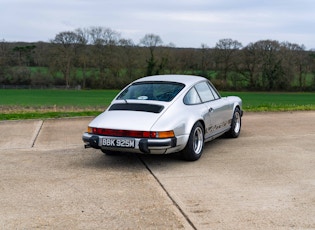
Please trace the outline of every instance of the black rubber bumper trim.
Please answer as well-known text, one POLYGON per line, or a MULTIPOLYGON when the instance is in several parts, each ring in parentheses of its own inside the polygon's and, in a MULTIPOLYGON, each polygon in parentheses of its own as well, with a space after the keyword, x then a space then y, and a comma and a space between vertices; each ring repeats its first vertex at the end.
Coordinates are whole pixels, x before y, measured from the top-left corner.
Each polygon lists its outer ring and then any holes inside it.
POLYGON ((99 137, 97 136, 91 136, 88 140, 90 147, 97 149, 100 149, 99 142, 99 137))
POLYGON ((162 147, 166 146, 175 147, 177 143, 177 139, 174 137, 169 140, 171 141, 161 142, 149 142, 148 139, 141 139, 139 142, 139 148, 141 152, 146 153, 150 153, 149 147, 162 147))

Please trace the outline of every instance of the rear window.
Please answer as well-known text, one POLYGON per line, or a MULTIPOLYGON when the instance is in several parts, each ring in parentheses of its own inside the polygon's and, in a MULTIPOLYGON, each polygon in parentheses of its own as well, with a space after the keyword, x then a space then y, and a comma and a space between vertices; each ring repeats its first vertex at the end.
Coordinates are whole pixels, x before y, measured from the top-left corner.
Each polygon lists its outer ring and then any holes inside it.
POLYGON ((169 102, 175 98, 176 96, 185 86, 184 84, 173 82, 138 82, 140 83, 135 83, 131 85, 122 92, 121 93, 116 99, 125 100, 131 99, 136 100, 151 100, 169 102))

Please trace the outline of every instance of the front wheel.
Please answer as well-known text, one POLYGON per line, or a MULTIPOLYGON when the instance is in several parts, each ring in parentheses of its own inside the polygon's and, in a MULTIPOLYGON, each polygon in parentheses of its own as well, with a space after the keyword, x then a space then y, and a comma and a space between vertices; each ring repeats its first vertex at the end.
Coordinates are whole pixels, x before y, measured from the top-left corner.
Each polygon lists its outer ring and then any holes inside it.
POLYGON ((233 116, 231 125, 231 129, 227 133, 229 137, 236 138, 239 136, 241 129, 241 113, 239 108, 235 108, 235 110, 233 116))
POLYGON ((182 158, 185 160, 189 161, 193 161, 198 160, 201 156, 203 151, 204 143, 204 129, 201 123, 199 122, 197 122, 193 127, 190 134, 188 141, 185 148, 183 150, 181 154, 182 158))

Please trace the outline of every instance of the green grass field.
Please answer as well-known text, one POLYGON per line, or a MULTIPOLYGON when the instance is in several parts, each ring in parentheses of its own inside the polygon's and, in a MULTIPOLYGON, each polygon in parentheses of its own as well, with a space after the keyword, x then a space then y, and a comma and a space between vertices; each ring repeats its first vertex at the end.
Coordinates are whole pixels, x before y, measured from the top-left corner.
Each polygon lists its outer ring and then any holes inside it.
MULTIPOLYGON (((18 119, 39 118, 63 117, 80 116, 95 116, 105 109, 120 90, 32 90, 18 90, 0 89, 0 120, 18 119)), ((258 92, 221 92, 221 96, 235 95, 241 97, 243 101, 243 109, 246 111, 283 111, 306 110, 315 110, 315 93, 280 93, 258 92)))
POLYGON ((235 95, 240 97, 243 101, 243 109, 246 111, 255 111, 253 112, 262 111, 282 111, 311 110, 315 110, 315 93, 288 93, 278 92, 280 93, 272 92, 222 92, 221 94, 222 96, 235 95))
POLYGON ((37 90, 19 89, 15 90, 9 89, 0 90, 0 105, 19 106, 31 106, 35 107, 42 106, 71 106, 85 108, 83 107, 107 106, 110 102, 119 91, 120 90, 50 90, 37 90))

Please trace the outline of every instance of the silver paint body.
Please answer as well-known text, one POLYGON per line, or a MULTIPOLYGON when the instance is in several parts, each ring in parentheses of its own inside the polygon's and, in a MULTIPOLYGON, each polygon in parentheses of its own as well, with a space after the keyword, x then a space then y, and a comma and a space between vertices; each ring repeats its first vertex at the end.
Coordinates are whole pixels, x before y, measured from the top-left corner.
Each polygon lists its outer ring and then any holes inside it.
MULTIPOLYGON (((230 130, 234 111, 237 106, 242 111, 242 100, 238 97, 234 96, 224 97, 220 97, 217 99, 197 104, 187 105, 184 102, 184 98, 188 91, 197 84, 201 82, 206 82, 214 88, 212 84, 206 79, 202 77, 186 75, 159 75, 141 78, 134 82, 156 81, 177 82, 185 84, 185 86, 172 101, 168 102, 152 100, 140 100, 142 104, 153 104, 165 106, 161 113, 156 113, 133 111, 110 111, 108 109, 94 119, 89 125, 91 127, 112 129, 125 130, 158 131, 163 131, 174 130, 176 138, 176 147, 162 146, 158 145, 154 147, 154 143, 150 148, 150 154, 163 154, 177 152, 185 148, 192 128, 196 122, 200 121, 204 125, 205 133, 205 141, 209 141, 221 135, 230 130)), ((112 150, 117 150, 127 152, 141 152, 139 149, 139 142, 141 138, 134 138, 136 147, 133 149, 118 149, 104 148, 100 143, 100 148, 112 150)), ((113 100, 110 106, 116 103, 139 103, 139 100, 130 100, 126 101, 118 99, 119 93, 113 100)), ((84 132, 83 137, 84 142, 93 135, 84 132)), ((149 142, 166 142, 170 140, 149 139, 149 142)), ((99 136, 100 140, 104 137, 99 136)))

